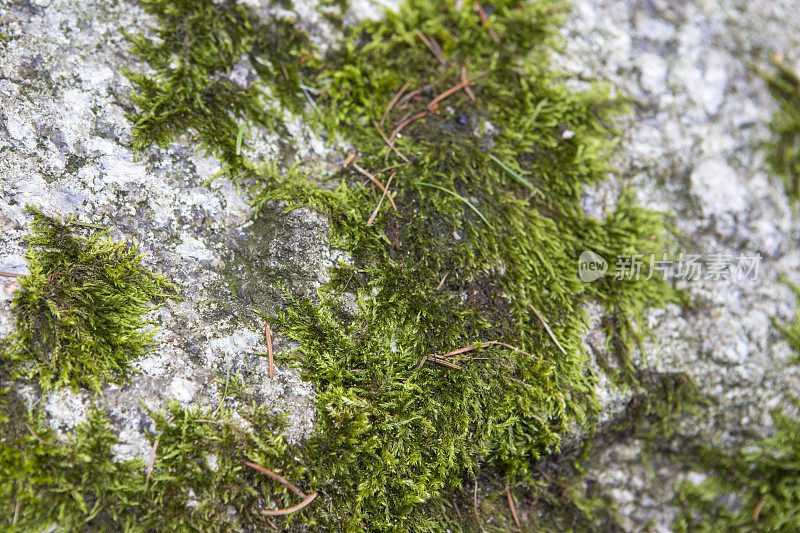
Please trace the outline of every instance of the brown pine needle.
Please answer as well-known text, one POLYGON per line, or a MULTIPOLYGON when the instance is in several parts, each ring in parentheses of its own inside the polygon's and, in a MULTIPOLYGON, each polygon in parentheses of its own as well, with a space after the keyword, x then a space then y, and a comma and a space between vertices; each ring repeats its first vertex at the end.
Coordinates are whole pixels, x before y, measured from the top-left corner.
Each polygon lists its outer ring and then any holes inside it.
POLYGON ((430 84, 426 84, 419 88, 412 91, 406 95, 399 101, 398 106, 401 109, 405 108, 410 100, 421 94, 421 93, 434 87, 430 84))
POLYGON ((303 501, 298 504, 294 506, 282 509, 272 510, 262 510, 261 513, 267 516, 278 516, 290 514, 298 511, 302 509, 308 505, 317 497, 317 493, 315 492, 310 495, 306 497, 303 501))
POLYGON ((488 18, 481 4, 476 0, 475 8, 478 14, 480 19, 483 26, 487 27, 488 32, 493 40, 496 44, 500 44, 500 41, 497 35, 494 31, 488 24, 488 18))
POLYGON ((358 152, 355 150, 350 150, 352 151, 348 152, 347 157, 343 163, 342 167, 347 168, 352 162, 356 160, 358 156, 358 152))
POLYGON ((390 139, 394 139, 407 125, 421 118, 425 117, 428 113, 428 111, 423 111, 416 114, 400 122, 400 123, 395 129, 390 136, 390 139))
POLYGON ((757 520, 760 513, 762 509, 765 504, 765 499, 763 496, 757 503, 754 510, 753 517, 753 521, 757 520))
POLYGON ((405 165, 405 163, 398 163, 386 167, 374 173, 375 177, 376 176, 382 173, 405 165))
POLYGON ((423 33, 419 30, 417 30, 417 35, 425 44, 435 57, 442 65, 446 67, 448 63, 441 48, 438 44, 433 37, 428 37, 423 33))
POLYGON ((396 173, 396 172, 391 174, 387 183, 386 188, 383 192, 377 206, 369 218, 367 224, 371 226, 381 207, 383 200, 387 195, 387 192, 396 173))
POLYGON ((471 78, 463 82, 459 83, 447 90, 442 93, 427 104, 427 110, 433 111, 438 104, 438 103, 456 92, 465 88, 474 83, 475 80, 481 77, 486 75, 486 71, 479 73, 471 78))
MULTIPOLYGON (((467 75, 467 68, 462 66, 461 71, 461 77, 462 83, 466 84, 468 82, 467 75)), ((465 86, 464 89, 469 98, 473 101, 477 100, 476 99, 472 91, 469 86, 465 86)))
POLYGON ((478 482, 476 477, 475 482, 474 496, 473 503, 473 507, 476 520, 477 521, 481 531, 484 533, 486 533, 478 514, 478 482))
POLYGON ((390 141, 382 130, 380 126, 373 119, 373 124, 379 133, 382 138, 392 151, 393 151, 402 159, 407 163, 410 163, 409 159, 396 148, 393 142, 390 141))
MULTIPOLYGON (((353 168, 354 168, 365 176, 373 182, 381 191, 386 192, 386 187, 373 175, 361 167, 357 164, 353 164, 353 168)), ((386 194, 395 211, 398 211, 397 207, 391 195, 386 194)))
POLYGON ((440 289, 449 275, 449 272, 442 277, 436 288, 436 290, 440 289))
POLYGON ((379 123, 382 128, 388 115, 391 110, 397 102, 402 96, 405 91, 409 88, 410 84, 411 83, 407 82, 403 86, 394 96, 390 101, 387 106, 385 110, 379 123))
POLYGON ((509 344, 499 341, 494 340, 481 343, 473 344, 460 348, 439 356, 433 354, 432 357, 438 357, 445 358, 450 357, 475 350, 480 347, 486 347, 494 345, 500 345, 519 352, 527 356, 549 364, 554 364, 538 356, 531 354, 509 344))
POLYGON ((450 362, 437 356, 433 355, 434 356, 428 356, 428 360, 432 360, 432 361, 448 367, 460 370, 462 369, 462 367, 456 364, 450 362))
POLYGON ((567 355, 567 352, 559 342, 545 320, 535 307, 531 304, 529 304, 530 308, 534 311, 535 314, 539 319, 550 336, 551 338, 564 355, 567 355))
POLYGON ((303 499, 307 498, 307 495, 296 486, 278 474, 255 463, 248 461, 245 464, 257 471, 264 474, 285 486, 290 490, 303 499))
POLYGON ((160 441, 163 431, 158 434, 156 438, 149 462, 148 463, 146 471, 145 490, 146 492, 148 488, 151 476, 154 466, 157 452, 160 441))
POLYGON ((518 529, 522 529, 519 521, 514 502, 511 492, 509 487, 507 485, 506 490, 506 494, 508 499, 508 503, 515 523, 518 529))
POLYGON ((4 272, 0 271, 0 276, 11 277, 22 277, 23 275, 24 274, 12 273, 8 272, 4 272))
POLYGON ((274 358, 272 340, 272 335, 271 328, 268 323, 265 326, 265 335, 267 347, 268 354, 269 374, 270 379, 272 379, 274 374, 274 358))

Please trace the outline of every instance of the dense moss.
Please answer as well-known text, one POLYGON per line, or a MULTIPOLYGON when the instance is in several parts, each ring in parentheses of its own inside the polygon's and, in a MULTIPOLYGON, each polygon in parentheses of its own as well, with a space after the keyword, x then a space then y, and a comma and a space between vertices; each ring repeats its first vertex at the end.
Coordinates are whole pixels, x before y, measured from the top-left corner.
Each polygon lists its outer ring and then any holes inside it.
POLYGON ((776 175, 783 179, 787 193, 792 200, 800 199, 800 79, 795 72, 782 62, 774 60, 774 72, 762 74, 767 83, 771 93, 780 107, 773 115, 770 125, 774 138, 767 143, 765 147, 768 162, 776 175))
POLYGON ((151 272, 144 267, 136 247, 109 239, 103 232, 95 231, 88 237, 79 236, 82 224, 74 220, 62 221, 49 217, 34 209, 28 209, 33 216, 32 233, 27 239, 30 246, 27 256, 30 274, 19 279, 21 287, 13 301, 13 310, 17 325, 16 332, 4 340, 3 364, 13 368, 12 375, 34 378, 42 389, 65 385, 98 389, 105 380, 123 380, 132 371, 131 362, 143 354, 153 334, 142 329, 147 323, 143 316, 152 306, 152 301, 175 295, 175 288, 162 276, 151 272))

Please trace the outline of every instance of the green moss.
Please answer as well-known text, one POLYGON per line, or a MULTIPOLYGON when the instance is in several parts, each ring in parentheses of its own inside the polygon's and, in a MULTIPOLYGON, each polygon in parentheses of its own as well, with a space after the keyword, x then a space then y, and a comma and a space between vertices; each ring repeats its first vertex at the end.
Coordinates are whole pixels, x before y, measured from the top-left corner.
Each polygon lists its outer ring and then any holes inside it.
MULTIPOLYGON (((77 489, 86 501, 100 502, 97 513, 74 505, 54 519, 67 524, 154 526, 163 518, 164 529, 265 529, 258 506, 295 504, 282 488, 259 496, 242 469, 244 458, 254 458, 320 495, 310 508, 277 522, 288 529, 438 531, 461 528, 458 507, 449 505, 467 479, 487 470, 511 484, 532 482, 537 462, 559 449, 561 436, 579 425, 591 429, 597 407, 588 356, 580 340, 588 327, 585 305, 597 301, 606 309, 607 371, 620 383, 638 383, 629 353, 642 338, 645 311, 680 297, 657 276, 614 281, 616 256, 661 252, 668 229, 662 215, 639 208, 627 191, 614 210, 598 221, 580 208, 585 189, 605 179, 615 134, 610 121, 626 107, 601 84, 579 93, 566 88, 563 75, 548 66, 564 4, 550 0, 497 2, 485 28, 471 4, 409 0, 380 21, 367 21, 346 30, 345 41, 326 56, 308 49, 308 39, 278 21, 274 28, 237 4, 156 0, 143 5, 160 20, 156 39, 134 38, 133 52, 150 63, 154 75, 129 74, 136 87, 134 145, 165 144, 187 131, 224 162, 228 175, 257 182, 257 205, 283 202, 288 210, 304 206, 324 213, 331 222, 331 244, 350 253, 354 263, 333 268, 332 281, 310 299, 290 293, 280 313, 266 318, 299 348, 282 356, 316 386, 318 415, 315 433, 296 448, 286 449, 275 424, 256 421, 243 433, 230 421, 175 408, 156 418, 158 447, 149 480, 141 464, 124 463, 116 474, 108 456, 112 439, 91 445, 97 463, 63 462, 76 470, 109 468, 98 495, 83 485, 77 489), (404 161, 386 144, 372 123, 382 121, 388 102, 406 84, 413 97, 398 102, 385 118, 385 134, 409 117, 419 115, 394 141, 409 163, 393 168, 391 196, 370 222, 380 195, 359 173, 345 168, 321 186, 297 171, 258 166, 244 157, 246 125, 280 128, 279 113, 266 105, 265 85, 284 107, 359 149, 359 165, 389 183, 383 167, 404 161), (578 280, 577 259, 583 250, 594 250, 612 263, 607 277, 590 284, 578 280), (242 89, 228 80, 227 73, 246 55, 259 74, 260 81, 242 89), (470 91, 457 90, 434 106, 430 101, 461 81, 463 66, 474 79, 470 91), (481 348, 455 354, 444 363, 431 357, 474 344, 481 348), (418 31, 442 49, 443 62, 425 46, 418 31), (217 470, 207 466, 202 453, 214 453, 220 460, 217 470), (193 489, 197 506, 187 510, 187 486, 193 489), (316 87, 313 105, 304 105, 310 86, 316 87)), ((69 478, 56 476, 51 484, 34 479, 25 492, 30 515, 42 504, 57 508, 69 478)), ((45 448, 43 458, 59 454, 45 448)), ((98 425, 91 435, 106 435, 98 425)))
MULTIPOLYGON (((265 505, 285 507, 295 504, 297 498, 284 487, 245 465, 246 460, 277 471, 290 479, 299 479, 306 468, 292 458, 280 433, 283 423, 259 408, 242 408, 235 423, 229 410, 209 412, 186 410, 172 404, 163 414, 154 413, 155 431, 148 436, 156 448, 151 460, 114 461, 112 446, 118 442, 104 414, 100 409, 91 409, 86 423, 78 425, 69 440, 60 440, 36 414, 28 415, 27 427, 11 427, 8 417, 0 417, 4 437, 0 444, 0 500, 4 508, 0 520, 4 531, 38 531, 56 524, 62 531, 220 531, 241 530, 262 531, 271 527, 259 509, 265 505)), ((5 413, 19 407, 12 392, 5 391, 0 397, 5 413)), ((27 418, 24 412, 11 413, 18 420, 27 418)))
POLYGON ((238 176, 252 168, 242 155, 247 123, 263 124, 273 128, 281 127, 280 114, 264 95, 263 83, 270 87, 285 106, 295 109, 303 99, 298 95, 299 67, 304 49, 308 46, 307 38, 290 20, 275 17, 269 25, 261 23, 250 11, 232 1, 144 0, 139 5, 159 19, 154 38, 131 36, 131 52, 149 63, 153 74, 125 71, 136 88, 131 97, 137 112, 128 114, 134 125, 132 133, 133 146, 137 151, 155 143, 163 147, 189 131, 207 151, 220 158, 232 175, 238 176), (263 80, 262 84, 238 85, 229 78, 235 65, 249 58, 252 66, 263 80))
POLYGON ((104 380, 123 380, 131 371, 131 362, 143 354, 153 334, 141 329, 147 324, 142 315, 150 309, 153 300, 173 295, 175 288, 162 276, 152 273, 141 265, 141 257, 135 246, 111 240, 102 232, 95 232, 87 238, 76 234, 81 224, 73 220, 62 222, 29 207, 34 218, 27 256, 30 274, 19 279, 21 287, 13 301, 13 310, 17 324, 16 332, 4 341, 3 363, 12 367, 14 377, 33 377, 43 389, 67 385, 99 389, 104 380))
POLYGON ((797 201, 800 197, 800 77, 783 63, 774 59, 773 64, 776 70, 772 73, 762 73, 772 95, 780 106, 773 116, 770 125, 774 138, 765 147, 767 154, 767 160, 774 173, 784 181, 787 193, 791 199, 797 201))

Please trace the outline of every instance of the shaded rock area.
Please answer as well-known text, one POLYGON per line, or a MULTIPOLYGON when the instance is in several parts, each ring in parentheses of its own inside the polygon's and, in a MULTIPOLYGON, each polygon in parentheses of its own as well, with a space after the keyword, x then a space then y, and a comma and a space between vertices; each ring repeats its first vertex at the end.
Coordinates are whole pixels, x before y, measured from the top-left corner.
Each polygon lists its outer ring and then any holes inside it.
POLYGON ((799 389, 800 377, 797 366, 787 361, 793 353, 772 321, 790 322, 796 306, 793 292, 777 278, 782 274, 795 283, 800 282, 799 223, 793 213, 780 180, 769 175, 760 146, 770 135, 768 123, 775 106, 762 79, 753 70, 754 65, 766 70, 773 52, 797 62, 800 49, 800 9, 795 2, 674 2, 645 0, 637 2, 576 1, 565 30, 566 48, 560 64, 581 78, 608 80, 634 99, 633 114, 621 122, 622 141, 614 162, 620 176, 587 195, 586 207, 600 213, 612 203, 616 189, 623 185, 634 186, 643 205, 674 214, 673 222, 680 234, 677 254, 698 255, 705 264, 757 256, 761 258, 756 279, 707 279, 706 269, 700 279, 676 283, 689 291, 696 305, 693 309, 670 308, 650 314, 654 335, 639 363, 646 370, 668 373, 683 372, 693 378, 711 403, 704 414, 680 422, 676 439, 658 443, 646 462, 639 441, 633 438, 602 442, 592 451, 587 482, 615 502, 625 530, 668 530, 677 510, 666 503, 672 499, 675 483, 686 478, 696 483, 703 474, 685 471, 674 458, 696 442, 734 451, 751 439, 770 434, 772 424, 769 414, 775 408, 792 408, 787 399, 799 389))
MULTIPOLYGON (((239 372, 246 389, 271 408, 288 416, 287 434, 297 440, 314 427, 313 391, 292 368, 278 366, 274 379, 268 377, 262 319, 253 309, 276 312, 282 302, 281 286, 309 294, 328 278, 328 268, 347 258, 327 245, 327 220, 305 208, 286 214, 275 204, 255 215, 247 188, 215 176, 219 162, 201 155, 188 140, 135 155, 130 149, 129 84, 120 69, 147 70, 130 58, 122 28, 133 34, 153 23, 134 3, 53 2, 0 2, 0 270, 25 274, 26 204, 50 214, 108 227, 113 237, 138 243, 149 266, 178 285, 184 300, 168 302, 151 314, 159 328, 154 351, 135 364, 140 372, 126 386, 108 385, 101 395, 61 390, 40 397, 27 390, 29 404, 43 404, 52 428, 66 432, 84 419, 90 401, 105 406, 121 439, 116 449, 119 458, 146 457, 151 449, 142 434, 153 429, 145 408, 160 409, 170 400, 211 408, 223 401, 226 378, 239 372)), ((698 440, 735 450, 744 440, 770 433, 769 410, 787 405, 788 395, 800 387, 800 371, 787 362, 791 350, 771 320, 789 321, 795 309, 794 295, 778 278, 780 273, 800 283, 800 226, 778 180, 769 176, 759 145, 769 136, 767 123, 775 105, 751 65, 766 65, 770 53, 781 52, 791 61, 800 58, 800 8, 792 1, 576 1, 564 27, 565 49, 555 61, 574 75, 576 88, 592 80, 606 80, 635 100, 632 114, 619 120, 622 141, 614 162, 619 175, 587 194, 584 208, 599 215, 612 204, 622 186, 634 186, 642 204, 674 214, 674 224, 680 232, 678 253, 729 257, 760 256, 757 279, 679 281, 695 300, 695 308, 673 307, 650 314, 654 333, 637 364, 650 372, 689 374, 712 402, 705 415, 680 422, 676 438, 660 444, 646 463, 637 438, 600 440, 587 463, 588 482, 615 501, 623 528, 668 530, 676 511, 668 505, 676 480, 699 477, 673 461, 674 453, 698 440)), ((288 146, 311 172, 332 173, 345 154, 295 119, 285 139, 261 131, 251 142, 256 157, 276 157, 288 146)), ((11 332, 14 279, 0 277, 0 334, 11 332)), ((602 420, 615 420, 630 397, 607 384, 598 392, 607 409, 602 420)), ((337 36, 307 5, 311 37, 321 45, 337 36)), ((586 343, 600 351, 604 338, 589 333, 586 343)), ((287 348, 277 332, 276 348, 287 348)))

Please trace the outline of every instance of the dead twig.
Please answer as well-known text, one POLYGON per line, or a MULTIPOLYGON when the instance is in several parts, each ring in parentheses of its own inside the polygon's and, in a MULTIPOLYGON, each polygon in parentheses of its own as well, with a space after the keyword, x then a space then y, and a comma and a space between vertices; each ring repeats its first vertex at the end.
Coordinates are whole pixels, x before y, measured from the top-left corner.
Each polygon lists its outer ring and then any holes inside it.
POLYGON ((270 325, 266 323, 265 328, 265 335, 267 347, 268 356, 269 374, 269 378, 272 379, 274 374, 274 358, 272 340, 272 334, 270 325))
POLYGON ((382 128, 389 113, 394 106, 411 84, 407 81, 401 88, 393 97, 389 102, 385 110, 379 123, 382 128))
POLYGON ((387 183, 386 188, 383 192, 377 205, 375 209, 369 218, 367 224, 372 225, 382 205, 383 199, 387 196, 387 192, 396 173, 396 172, 391 174, 387 183))
POLYGON ((567 352, 559 342, 545 320, 535 307, 531 304, 529 304, 530 307, 541 322, 551 338, 564 355, 567 355, 567 352))
POLYGON ((410 163, 410 160, 395 147, 394 143, 390 141, 382 130, 380 126, 373 119, 373 124, 379 133, 382 138, 392 151, 393 151, 402 159, 407 163, 410 163))
MULTIPOLYGON (((381 191, 386 192, 386 187, 373 175, 361 167, 357 164, 353 164, 353 168, 365 176, 373 182, 381 191)), ((397 207, 394 201, 391 196, 387 194, 390 202, 395 210, 398 211, 397 207)))
POLYGON ((516 510, 513 498, 509 487, 507 485, 506 489, 506 493, 508 501, 512 516, 516 525, 518 529, 522 529, 519 520, 516 510))

